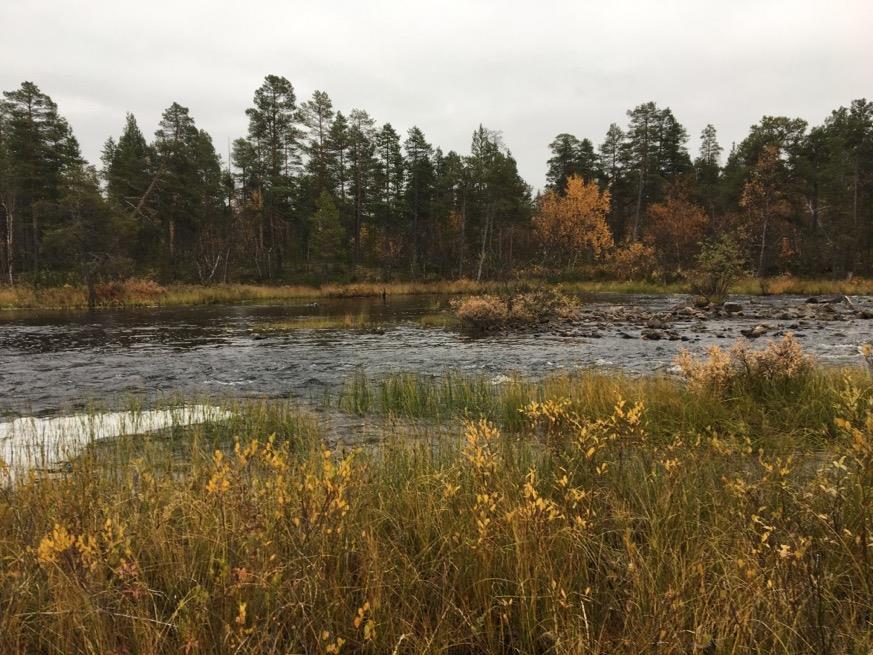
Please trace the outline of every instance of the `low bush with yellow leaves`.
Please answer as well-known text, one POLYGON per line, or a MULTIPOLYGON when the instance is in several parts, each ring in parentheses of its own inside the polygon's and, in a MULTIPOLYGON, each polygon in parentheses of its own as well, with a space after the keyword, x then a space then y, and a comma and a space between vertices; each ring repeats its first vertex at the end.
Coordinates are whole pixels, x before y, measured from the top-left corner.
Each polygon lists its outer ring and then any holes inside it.
POLYGON ((802 379, 813 372, 815 363, 812 357, 806 353, 794 335, 789 333, 777 341, 770 341, 764 349, 754 351, 747 340, 738 340, 728 351, 716 346, 709 348, 705 359, 696 358, 689 351, 683 351, 677 356, 675 363, 690 386, 699 390, 707 389, 719 392, 731 391, 739 384, 777 383, 802 379))

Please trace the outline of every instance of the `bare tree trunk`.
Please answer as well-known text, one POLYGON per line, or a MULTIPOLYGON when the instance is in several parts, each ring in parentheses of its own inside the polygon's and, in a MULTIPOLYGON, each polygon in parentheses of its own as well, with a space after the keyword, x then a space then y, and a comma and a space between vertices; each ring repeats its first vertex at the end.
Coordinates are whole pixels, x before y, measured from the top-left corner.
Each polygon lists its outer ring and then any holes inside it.
POLYGON ((164 169, 160 168, 153 177, 149 185, 135 206, 133 207, 132 216, 142 215, 142 211, 146 201, 151 194, 155 187, 164 169))
POLYGON ((643 167, 641 166, 639 170, 639 175, 637 199, 635 213, 632 237, 632 241, 636 242, 638 239, 643 197, 644 175, 643 167))
POLYGON ((225 253, 223 271, 223 283, 228 284, 228 277, 229 261, 231 253, 231 248, 228 246, 225 253))
POLYGON ((360 163, 356 168, 355 210, 354 227, 354 264, 360 264, 360 240, 362 217, 362 207, 363 203, 362 192, 362 184, 360 167, 360 163))
POLYGON ((14 285, 14 220, 15 202, 14 197, 10 200, 5 198, 3 202, 4 211, 6 218, 5 224, 6 231, 4 243, 6 256, 5 259, 6 269, 5 273, 10 286, 14 285))
POLYGON ((761 245, 759 253, 759 257, 757 274, 759 278, 763 278, 765 273, 765 259, 767 236, 769 217, 769 213, 766 213, 764 219, 762 228, 761 245))
POLYGON ((281 275, 284 265, 284 245, 285 235, 284 230, 277 226, 277 221, 275 215, 271 212, 271 244, 273 248, 275 248, 276 255, 275 262, 276 260, 275 271, 277 275, 281 275))
MULTIPOLYGON (((854 168, 853 185, 853 208, 852 212, 853 228, 853 234, 849 244, 855 244, 860 238, 858 222, 859 204, 859 165, 856 157, 854 168)), ((854 246, 850 246, 850 256, 848 257, 849 269, 848 273, 850 277, 855 268, 856 251, 854 246)))
POLYGON ((85 280, 87 288, 87 304, 89 309, 95 309, 97 305, 97 298, 96 287, 93 272, 87 271, 85 275, 85 280))
POLYGON ((175 275, 175 221, 171 219, 168 225, 169 250, 170 262, 170 268, 173 275, 175 275))
POLYGON ((482 237, 481 248, 476 280, 477 284, 481 279, 486 253, 486 248, 489 231, 489 227, 491 223, 490 211, 486 213, 486 219, 482 237))
POLYGON ((36 211, 31 206, 32 230, 32 266, 34 275, 38 278, 39 266, 39 247, 38 224, 38 219, 36 211))
POLYGON ((267 277, 269 277, 269 263, 266 256, 265 249, 265 218, 263 209, 261 209, 259 213, 258 228, 258 235, 256 248, 257 252, 256 260, 258 261, 259 277, 263 278, 265 275, 262 269, 262 264, 266 266, 267 270, 267 277))
POLYGON ((464 258, 466 242, 466 188, 464 188, 462 192, 462 203, 461 216, 460 235, 459 254, 458 277, 462 279, 464 268, 464 258))

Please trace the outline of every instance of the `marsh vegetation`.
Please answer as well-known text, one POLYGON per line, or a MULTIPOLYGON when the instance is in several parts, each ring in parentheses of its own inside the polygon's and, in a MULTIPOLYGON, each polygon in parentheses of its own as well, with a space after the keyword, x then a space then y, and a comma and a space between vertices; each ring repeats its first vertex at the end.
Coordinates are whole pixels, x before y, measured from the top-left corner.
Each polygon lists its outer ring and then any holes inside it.
POLYGON ((51 475, 33 472, 0 491, 0 648, 6 652, 433 652, 676 653, 698 652, 813 653, 867 652, 871 647, 873 524, 873 384, 863 368, 831 369, 815 365, 790 338, 753 351, 744 346, 681 360, 681 377, 581 373, 541 379, 395 375, 374 379, 359 375, 315 413, 282 401, 233 402, 224 420, 100 442, 51 475), (340 445, 327 417, 338 409, 384 424, 379 445, 340 445))

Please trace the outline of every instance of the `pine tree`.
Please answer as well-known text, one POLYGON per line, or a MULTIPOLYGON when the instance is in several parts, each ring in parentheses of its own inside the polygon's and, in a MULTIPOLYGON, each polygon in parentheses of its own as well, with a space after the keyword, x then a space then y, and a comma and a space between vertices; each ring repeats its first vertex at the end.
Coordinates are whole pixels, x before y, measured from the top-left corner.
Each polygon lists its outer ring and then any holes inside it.
POLYGON ((93 168, 81 165, 69 172, 67 186, 57 208, 63 220, 45 235, 45 249, 57 269, 77 271, 87 287, 89 308, 97 304, 96 286, 101 278, 109 278, 127 274, 130 269, 128 255, 134 230, 133 219, 119 211, 104 199, 99 190, 97 174, 93 168))
POLYGON ((15 238, 17 203, 18 192, 15 186, 13 165, 9 148, 9 118, 3 110, 4 105, 0 104, 0 217, 3 221, 0 225, 0 281, 13 286, 15 279, 15 238))
POLYGON ((377 214, 378 222, 383 229, 389 229, 397 227, 403 208, 404 177, 405 167, 399 136, 390 123, 386 123, 376 135, 376 183, 379 197, 377 214))
MULTIPOLYGON (((3 93, 4 98, 0 106, 5 135, 6 181, 8 191, 4 192, 6 211, 6 225, 7 239, 12 235, 12 243, 17 243, 21 254, 20 260, 29 259, 31 271, 37 279, 40 273, 40 252, 43 232, 52 228, 53 212, 50 205, 57 205, 65 190, 64 176, 82 164, 79 146, 66 120, 58 114, 57 105, 32 82, 24 82, 18 90, 3 93)), ((16 258, 16 253, 11 253, 10 262, 16 258)))
POLYGON ((696 180, 701 192, 702 199, 709 212, 711 225, 715 223, 715 204, 716 188, 719 182, 720 168, 720 156, 722 149, 718 142, 716 128, 708 123, 701 133, 699 155, 694 163, 696 180))
POLYGON ((117 142, 110 137, 104 146, 102 159, 103 163, 102 176, 106 184, 106 196, 115 208, 132 216, 137 226, 137 232, 135 253, 140 267, 148 261, 149 255, 154 256, 153 246, 160 238, 159 227, 154 219, 152 197, 159 182, 159 171, 154 169, 156 157, 139 128, 134 116, 128 112, 123 130, 117 142))
POLYGON ((106 183, 106 190, 108 198, 126 210, 135 209, 151 184, 153 174, 152 167, 154 156, 137 124, 135 117, 128 112, 123 130, 117 142, 110 138, 104 150, 103 165, 103 177, 106 183))
POLYGON ((337 113, 328 133, 329 168, 336 185, 335 191, 341 203, 340 209, 342 214, 342 207, 347 201, 349 174, 349 123, 341 111, 337 113))
POLYGON ((427 141, 422 131, 416 126, 409 129, 404 145, 405 157, 405 168, 407 172, 406 191, 406 202, 409 215, 409 230, 411 246, 410 259, 410 269, 413 274, 417 273, 421 264, 422 234, 428 221, 434 182, 433 155, 433 147, 427 141))
POLYGON ((308 157, 307 169, 314 181, 312 187, 317 198, 323 191, 332 191, 332 186, 329 167, 329 156, 328 147, 329 135, 334 116, 334 112, 331 100, 328 94, 322 91, 316 90, 310 100, 302 104, 301 109, 302 122, 307 129, 305 150, 308 157))
POLYGON ((365 110, 352 109, 349 118, 348 144, 350 183, 350 191, 352 199, 353 221, 352 227, 353 249, 353 257, 355 264, 360 263, 361 251, 361 231, 369 215, 374 185, 373 176, 375 165, 374 155, 375 147, 375 122, 365 110))
POLYGON ((156 135, 154 146, 158 167, 161 171, 159 183, 155 192, 156 212, 161 225, 165 273, 173 279, 182 273, 181 266, 194 260, 197 238, 201 231, 215 217, 216 209, 223 196, 220 163, 209 135, 204 131, 197 129, 188 109, 174 102, 163 114, 156 135))
POLYGON ((566 133, 560 133, 549 145, 551 156, 548 161, 548 167, 546 178, 548 188, 562 195, 566 188, 567 179, 577 173, 577 160, 580 142, 574 135, 566 133))
POLYGON ((627 112, 630 119, 627 132, 626 150, 629 165, 634 171, 636 179, 636 196, 631 235, 631 241, 638 241, 641 230, 641 218, 651 185, 650 178, 652 172, 657 166, 653 156, 656 151, 659 125, 659 111, 653 101, 638 106, 634 109, 627 112))
POLYGON ((617 185, 622 174, 625 134, 616 123, 612 122, 599 149, 598 165, 607 188, 613 190, 617 185))
POLYGON ((629 123, 626 134, 625 151, 629 168, 634 171, 636 198, 634 205, 632 228, 630 238, 635 242, 641 237, 642 219, 646 206, 662 197, 668 183, 675 177, 690 169, 691 163, 686 147, 687 131, 676 119, 669 108, 659 109, 654 102, 648 102, 628 111, 629 123))
POLYGON ((618 240, 625 234, 625 228, 626 208, 628 204, 627 176, 626 171, 627 165, 625 139, 625 134, 618 124, 611 123, 598 152, 598 168, 602 185, 611 193, 611 205, 608 220, 614 239, 618 240))
POLYGON ((499 133, 487 129, 480 125, 473 135, 470 155, 466 160, 469 176, 466 217, 469 221, 469 237, 478 237, 479 254, 476 279, 480 279, 486 270, 486 262, 501 259, 505 237, 508 236, 506 260, 512 262, 512 239, 516 226, 528 223, 531 212, 530 187, 519 177, 515 160, 503 146, 499 133))
POLYGON ((292 205, 294 197, 294 177, 300 164, 298 115, 294 87, 286 78, 274 75, 267 75, 263 83, 254 93, 253 106, 245 111, 249 119, 248 140, 257 156, 257 170, 252 173, 257 187, 256 192, 260 200, 260 223, 258 227, 258 256, 263 262, 263 267, 269 277, 282 271, 284 264, 287 229, 292 219, 292 205))
POLYGON ((547 187, 561 194, 565 193, 567 179, 574 175, 580 176, 587 180, 594 180, 598 175, 598 163, 591 141, 585 137, 580 141, 574 135, 563 133, 556 136, 549 146, 552 155, 548 161, 547 182, 547 187))
POLYGON ((344 234, 339 212, 329 192, 323 191, 316 202, 316 210, 309 219, 309 225, 308 258, 311 263, 319 263, 325 266, 332 262, 342 259, 344 234))

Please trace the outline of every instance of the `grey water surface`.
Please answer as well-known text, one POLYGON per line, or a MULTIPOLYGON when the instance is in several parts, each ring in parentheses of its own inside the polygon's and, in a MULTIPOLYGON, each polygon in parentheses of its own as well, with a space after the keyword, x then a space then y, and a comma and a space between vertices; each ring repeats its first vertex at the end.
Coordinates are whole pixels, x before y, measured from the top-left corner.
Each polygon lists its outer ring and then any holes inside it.
MULTIPOLYGON (((871 338, 873 322, 850 316, 828 321, 773 318, 804 302, 798 297, 741 297, 744 316, 704 320, 679 317, 670 325, 682 339, 653 341, 641 339, 641 325, 604 320, 603 313, 629 308, 655 314, 686 300, 681 296, 601 295, 584 298, 587 307, 599 309, 571 330, 534 332, 471 337, 451 328, 421 327, 419 317, 446 309, 449 298, 429 296, 328 300, 295 303, 112 310, 89 312, 0 312, 0 417, 54 415, 97 401, 104 407, 121 406, 131 395, 149 400, 168 394, 219 396, 291 397, 312 400, 336 389, 360 370, 372 376, 401 371, 438 375, 450 371, 497 376, 514 372, 533 377, 585 367, 606 367, 641 373, 667 370, 681 347, 700 352, 712 344, 727 345, 740 336, 740 330, 767 320, 775 337, 789 330, 797 333, 805 347, 825 363, 857 363, 857 345, 871 338), (315 316, 339 316, 364 314, 381 329, 305 329, 266 331, 259 329, 268 323, 315 316)), ((873 309, 871 298, 854 298, 855 307, 873 309)))

